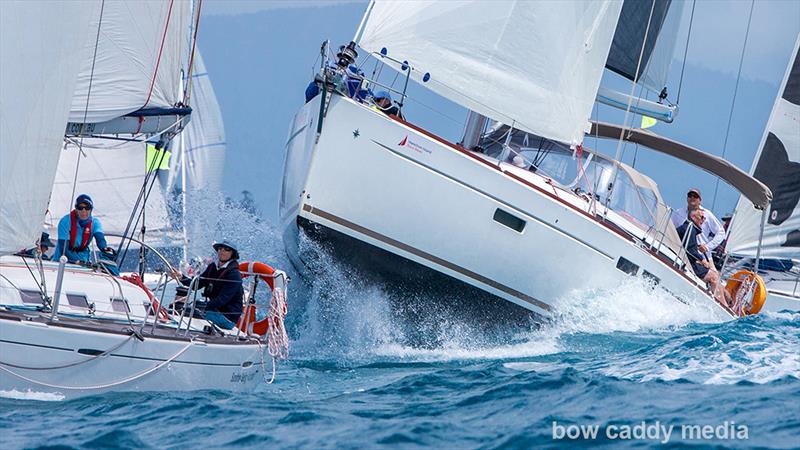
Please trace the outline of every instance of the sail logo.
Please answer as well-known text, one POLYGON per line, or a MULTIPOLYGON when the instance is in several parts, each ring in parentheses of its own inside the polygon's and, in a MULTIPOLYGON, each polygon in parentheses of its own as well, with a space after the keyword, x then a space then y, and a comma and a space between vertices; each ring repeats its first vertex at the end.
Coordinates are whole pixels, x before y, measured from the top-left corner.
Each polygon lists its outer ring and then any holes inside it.
POLYGON ((398 144, 398 146, 408 148, 419 153, 424 153, 431 154, 432 150, 428 149, 428 148, 409 139, 407 134, 398 144))

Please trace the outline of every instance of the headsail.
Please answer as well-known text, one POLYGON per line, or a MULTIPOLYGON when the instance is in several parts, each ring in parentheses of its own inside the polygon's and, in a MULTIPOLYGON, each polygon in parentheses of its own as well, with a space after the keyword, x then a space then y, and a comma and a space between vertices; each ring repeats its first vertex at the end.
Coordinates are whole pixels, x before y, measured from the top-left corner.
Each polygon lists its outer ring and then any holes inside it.
MULTIPOLYGON (((789 65, 771 114, 752 170, 753 176, 759 179, 772 190, 773 200, 768 212, 761 255, 767 258, 787 258, 800 259, 800 35, 798 35, 789 65)), ((761 223, 761 212, 753 209, 745 199, 741 198, 738 203, 727 247, 728 252, 745 256, 755 256, 761 223)))
MULTIPOLYGON (((72 101, 68 122, 75 124, 88 124, 107 122, 144 108, 171 109, 180 101, 180 68, 185 55, 186 35, 191 15, 190 2, 178 0, 147 2, 127 0, 104 1, 101 15, 93 14, 89 26, 84 28, 87 35, 85 56, 81 61, 81 71, 72 101)), ((77 134, 78 128, 74 125, 68 128, 68 134, 77 134)), ((115 130, 105 130, 111 134, 115 130)))
MULTIPOLYGON (((582 143, 623 2, 614 0, 541 2, 523 1, 403 1, 375 0, 369 6, 356 37, 359 47, 378 54, 385 47, 388 57, 407 62, 415 69, 410 76, 421 84, 427 72, 430 78, 424 85, 439 94, 475 112, 540 136, 570 144, 582 143)), ((387 63, 400 70, 400 64, 384 59, 387 63)))
POLYGON ((606 68, 632 80, 637 80, 641 84, 659 93, 665 85, 670 64, 672 59, 683 2, 672 2, 672 0, 627 0, 623 6, 606 63, 606 68), (639 65, 640 54, 642 61, 639 65))
POLYGON ((79 49, 84 48, 88 20, 99 15, 99 4, 95 2, 63 1, 12 2, 2 1, 0 5, 0 52, 4 62, 0 66, 0 173, 0 254, 12 253, 26 247, 32 247, 39 236, 62 145, 63 133, 82 60, 79 49))

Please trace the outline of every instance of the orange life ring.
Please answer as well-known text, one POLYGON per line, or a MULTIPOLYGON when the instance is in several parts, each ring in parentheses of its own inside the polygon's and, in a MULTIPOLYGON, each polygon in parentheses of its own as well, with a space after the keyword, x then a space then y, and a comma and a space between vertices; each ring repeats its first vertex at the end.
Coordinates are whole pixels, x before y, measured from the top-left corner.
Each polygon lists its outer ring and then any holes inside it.
POLYGON ((738 291, 743 284, 752 282, 754 278, 756 283, 751 304, 743 312, 744 315, 750 315, 757 314, 762 308, 765 302, 766 296, 766 287, 761 277, 751 271, 745 270, 740 270, 728 279, 725 286, 726 291, 731 295, 731 298, 735 298, 738 291))
MULTIPOLYGON (((255 305, 247 304, 237 324, 237 328, 249 334, 257 334, 263 336, 269 331, 269 316, 260 321, 257 321, 255 305)), ((257 274, 271 289, 274 289, 274 276, 275 270, 270 266, 262 262, 255 261, 251 262, 243 262, 239 264, 239 269, 242 274, 243 279, 253 274, 257 274)))

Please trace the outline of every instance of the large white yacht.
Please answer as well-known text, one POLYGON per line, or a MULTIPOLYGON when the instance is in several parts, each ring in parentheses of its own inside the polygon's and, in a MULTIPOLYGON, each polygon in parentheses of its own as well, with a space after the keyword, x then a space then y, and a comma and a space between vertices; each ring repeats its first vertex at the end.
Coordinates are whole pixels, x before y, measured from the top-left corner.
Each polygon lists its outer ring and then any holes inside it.
MULTIPOLYGON (((697 299, 727 318, 742 314, 742 304, 733 308, 709 294, 706 284, 693 273, 654 181, 631 168, 582 146, 603 70, 620 51, 634 50, 631 80, 639 80, 643 45, 656 13, 665 15, 669 2, 626 2, 639 10, 638 16, 617 1, 579 2, 371 2, 352 44, 339 50, 338 61, 324 62, 315 84, 322 93, 310 99, 295 116, 288 133, 280 210, 287 252, 297 267, 305 265, 298 249, 298 228, 366 276, 376 275, 390 285, 439 287, 444 283, 470 287, 545 317, 555 313, 558 300, 574 290, 616 287, 630 276, 642 277, 684 301, 697 299), (386 114, 370 97, 388 87, 373 79, 351 88, 352 79, 367 78, 352 66, 357 57, 357 46, 409 79, 471 110, 476 122, 492 120, 493 126, 468 126, 463 142, 450 142, 397 115, 386 114), (623 20, 633 27, 616 27, 623 20)), ((769 204, 770 190, 728 162, 637 128, 594 123, 590 135, 630 141, 683 159, 720 177, 741 191, 753 206, 762 209, 769 204)), ((652 103, 652 113, 673 120, 674 110, 652 103)), ((406 91, 395 91, 403 104, 406 91)), ((636 101, 640 112, 649 105, 636 101)))

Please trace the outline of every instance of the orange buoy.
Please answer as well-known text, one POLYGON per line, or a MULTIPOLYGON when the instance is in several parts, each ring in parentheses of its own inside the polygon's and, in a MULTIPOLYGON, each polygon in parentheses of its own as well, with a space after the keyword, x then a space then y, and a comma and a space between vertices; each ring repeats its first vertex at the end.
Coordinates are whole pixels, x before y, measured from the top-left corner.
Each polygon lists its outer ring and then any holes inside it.
POLYGON ((761 277, 751 271, 745 270, 740 270, 727 280, 725 288, 734 301, 734 311, 742 317, 748 315, 757 314, 762 308, 766 299, 766 287, 761 277), (740 292, 741 289, 745 289, 753 284, 752 292, 740 292), (747 300, 744 296, 752 295, 752 300, 747 304, 742 304, 747 300))

